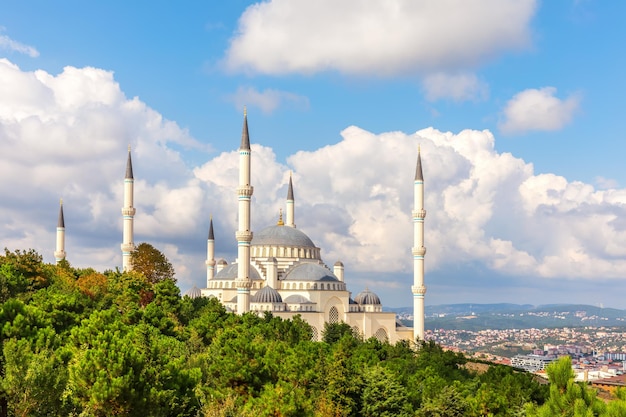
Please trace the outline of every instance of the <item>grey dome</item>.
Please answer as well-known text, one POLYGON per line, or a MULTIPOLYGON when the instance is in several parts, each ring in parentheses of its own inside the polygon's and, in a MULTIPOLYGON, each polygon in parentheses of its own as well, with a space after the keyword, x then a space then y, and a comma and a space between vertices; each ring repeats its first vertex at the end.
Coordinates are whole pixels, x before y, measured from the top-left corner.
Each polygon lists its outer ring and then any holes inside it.
POLYGON ((366 305, 380 305, 381 303, 380 299, 377 295, 366 288, 365 290, 361 292, 356 296, 354 300, 357 304, 366 305))
POLYGON ((278 291, 269 286, 265 286, 254 294, 251 298, 251 303, 282 303, 282 298, 278 291))
MULTIPOLYGON (((237 279, 238 271, 238 263, 234 263, 227 266, 219 272, 214 276, 213 280, 233 280, 237 279)), ((262 280, 257 270, 251 265, 249 269, 250 275, 250 279, 254 281, 262 280)))
POLYGON ((288 270, 283 280, 296 281, 339 281, 332 271, 321 265, 313 263, 301 263, 288 270))
POLYGON ((184 295, 189 297, 193 299, 201 297, 201 290, 197 287, 194 284, 194 286, 185 292, 184 295))
POLYGON ((301 295, 297 294, 295 294, 288 296, 284 301, 285 303, 294 304, 311 304, 312 302, 305 297, 301 295))
POLYGON ((316 246, 309 237, 298 229, 288 226, 277 225, 268 227, 260 231, 254 233, 251 245, 265 245, 295 247, 308 247, 315 248, 316 246))

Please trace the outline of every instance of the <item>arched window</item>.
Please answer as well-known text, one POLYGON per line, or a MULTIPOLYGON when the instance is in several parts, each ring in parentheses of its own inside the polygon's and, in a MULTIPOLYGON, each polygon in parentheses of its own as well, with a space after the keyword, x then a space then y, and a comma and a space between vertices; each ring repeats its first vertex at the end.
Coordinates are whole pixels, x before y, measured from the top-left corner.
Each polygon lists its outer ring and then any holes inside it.
POLYGON ((382 328, 379 328, 373 336, 381 342, 385 342, 388 340, 388 336, 386 330, 382 328))
POLYGON ((311 326, 312 328, 312 340, 314 341, 318 341, 319 339, 319 333, 316 327, 315 326, 311 326))
POLYGON ((339 314, 337 308, 333 306, 329 311, 329 323, 338 323, 339 321, 339 314))

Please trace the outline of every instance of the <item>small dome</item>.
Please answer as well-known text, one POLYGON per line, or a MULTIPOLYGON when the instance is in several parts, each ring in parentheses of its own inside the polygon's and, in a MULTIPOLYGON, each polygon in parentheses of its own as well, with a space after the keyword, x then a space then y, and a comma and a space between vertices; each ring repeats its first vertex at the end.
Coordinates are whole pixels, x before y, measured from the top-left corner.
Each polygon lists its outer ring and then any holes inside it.
POLYGON ((294 227, 277 225, 268 227, 258 232, 254 233, 251 243, 252 246, 259 245, 283 246, 294 247, 308 247, 315 248, 316 246, 308 236, 294 227))
POLYGON ((199 288, 194 285, 193 287, 188 290, 184 293, 184 296, 188 296, 188 297, 193 299, 198 298, 202 296, 201 291, 199 288))
POLYGON ((301 263, 288 270, 284 277, 284 280, 295 281, 339 281, 337 277, 327 268, 321 265, 313 263, 301 263))
POLYGON ((221 265, 224 266, 228 265, 227 261, 224 259, 222 258, 217 261, 217 265, 221 265))
POLYGON ((282 298, 278 291, 269 286, 265 286, 254 294, 251 298, 251 303, 282 303, 282 298))
MULTIPOLYGON (((219 272, 214 276, 213 280, 236 280, 238 273, 238 263, 234 263, 227 266, 219 272)), ((250 280, 257 281, 262 279, 259 274, 257 270, 251 265, 249 269, 250 275, 250 280)))
POLYGON ((366 305, 380 305, 381 303, 380 299, 377 295, 366 288, 365 290, 361 292, 356 296, 354 300, 357 304, 366 305))
POLYGON ((284 301, 285 303, 292 304, 311 304, 312 302, 302 295, 295 294, 287 297, 284 301))
POLYGON ((344 267, 344 264, 340 261, 339 260, 333 265, 336 267, 344 267))

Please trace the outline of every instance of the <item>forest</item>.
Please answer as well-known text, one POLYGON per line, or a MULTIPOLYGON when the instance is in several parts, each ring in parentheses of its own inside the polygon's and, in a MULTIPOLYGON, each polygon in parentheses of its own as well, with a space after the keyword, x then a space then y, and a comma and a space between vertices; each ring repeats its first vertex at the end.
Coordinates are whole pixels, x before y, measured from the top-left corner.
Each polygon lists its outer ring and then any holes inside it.
POLYGON ((133 254, 134 271, 127 272, 74 268, 65 260, 56 265, 44 263, 40 254, 32 250, 6 250, 0 257, 0 416, 313 416, 318 417, 359 416, 626 416, 626 394, 620 390, 612 401, 601 401, 590 387, 575 382, 568 357, 556 362, 548 369, 549 383, 542 383, 533 375, 493 363, 478 370, 461 354, 448 351, 433 342, 400 342, 394 345, 373 339, 363 339, 344 323, 327 324, 321 341, 312 341, 311 328, 298 316, 291 321, 266 315, 228 313, 216 299, 181 297, 170 262, 149 244, 133 254))

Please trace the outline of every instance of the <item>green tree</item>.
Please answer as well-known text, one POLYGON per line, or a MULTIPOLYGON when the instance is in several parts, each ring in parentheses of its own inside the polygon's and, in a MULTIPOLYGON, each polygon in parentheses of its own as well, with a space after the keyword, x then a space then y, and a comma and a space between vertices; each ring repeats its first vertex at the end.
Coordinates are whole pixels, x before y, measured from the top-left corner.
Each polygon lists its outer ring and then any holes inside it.
POLYGON ((604 415, 606 408, 604 402, 597 398, 596 392, 583 383, 576 383, 574 380, 574 374, 570 356, 565 356, 550 364, 546 369, 550 383, 550 391, 549 396, 545 403, 541 406, 529 404, 527 408, 527 416, 532 417, 567 416, 576 417, 599 416, 604 415))
POLYGON ((362 396, 362 408, 361 415, 368 417, 394 417, 413 416, 412 408, 405 387, 400 384, 393 373, 389 370, 378 365, 370 368, 365 371, 364 380, 364 386, 362 396))
POLYGON ((322 340, 327 343, 332 344, 340 340, 343 336, 347 335, 351 337, 355 336, 353 330, 350 325, 344 322, 336 323, 332 323, 324 322, 324 328, 322 331, 322 340))
POLYGON ((467 416, 468 406, 466 399, 461 395, 457 388, 453 385, 449 385, 444 387, 433 397, 426 399, 416 415, 423 417, 463 417, 467 416))
POLYGON ((94 312, 94 313, 78 327, 72 331, 71 342, 73 346, 73 357, 69 366, 69 379, 66 393, 83 411, 86 416, 141 416, 148 400, 149 387, 141 375, 146 362, 145 357, 139 349, 130 327, 122 322, 120 313, 114 309, 94 312))
POLYGON ((33 350, 29 341, 25 339, 17 339, 13 338, 4 342, 3 351, 5 363, 4 374, 1 385, 8 399, 8 411, 15 416, 43 416, 60 415, 68 411, 67 405, 64 401, 62 396, 67 380, 67 370, 63 353, 46 348, 33 350))
POLYGON ((143 274, 150 283, 156 283, 168 279, 175 281, 175 272, 173 266, 163 253, 150 244, 146 243, 141 243, 131 252, 131 263, 133 270, 143 274))

